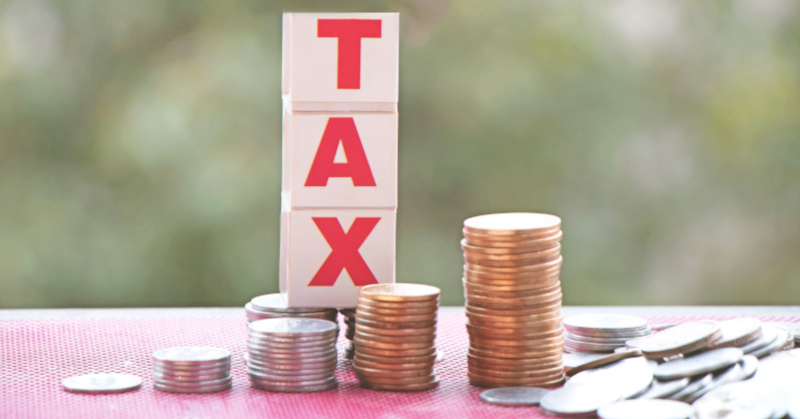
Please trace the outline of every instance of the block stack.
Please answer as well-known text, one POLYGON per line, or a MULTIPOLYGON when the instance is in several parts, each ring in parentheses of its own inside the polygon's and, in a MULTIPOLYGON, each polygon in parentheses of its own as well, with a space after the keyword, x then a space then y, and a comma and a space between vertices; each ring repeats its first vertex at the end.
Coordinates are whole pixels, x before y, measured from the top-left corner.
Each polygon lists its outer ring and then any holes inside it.
POLYGON ((283 162, 280 269, 280 288, 289 307, 355 307, 359 288, 363 285, 394 282, 397 185, 398 13, 329 14, 288 13, 283 16, 283 162))

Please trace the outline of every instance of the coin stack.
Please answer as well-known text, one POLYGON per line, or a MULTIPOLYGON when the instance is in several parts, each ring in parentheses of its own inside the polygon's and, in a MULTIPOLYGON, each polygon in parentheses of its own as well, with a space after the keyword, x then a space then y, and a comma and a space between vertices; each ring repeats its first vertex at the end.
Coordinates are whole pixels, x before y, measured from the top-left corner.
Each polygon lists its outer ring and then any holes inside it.
POLYGON ((286 317, 254 321, 249 324, 249 328, 247 345, 249 354, 247 369, 253 387, 262 390, 281 392, 312 392, 333 389, 339 385, 335 375, 337 360, 336 342, 338 335, 338 325, 330 320, 286 317))
POLYGON ((562 298, 559 275, 562 258, 560 254, 561 220, 557 216, 533 213, 503 213, 478 216, 465 220, 463 229, 464 239, 461 243, 465 260, 463 281, 466 301, 467 329, 470 339, 468 355, 468 376, 471 384, 482 387, 534 386, 553 386, 563 383, 564 373, 561 357, 564 343, 561 309, 562 298))
POLYGON ((336 309, 330 308, 289 308, 280 293, 262 295, 255 297, 248 303, 244 306, 248 322, 265 319, 274 318, 290 317, 311 318, 323 319, 337 322, 338 313, 336 309))
POLYGON ((652 330, 648 323, 645 319, 634 316, 614 314, 586 314, 570 316, 564 319, 563 324, 566 331, 565 342, 565 351, 570 352, 593 353, 609 353, 619 348, 623 348, 628 340, 652 335, 652 330))
POLYGON ((347 326, 345 332, 345 336, 347 340, 345 348, 345 355, 347 359, 353 359, 355 352, 355 348, 353 340, 355 335, 356 323, 356 309, 340 309, 339 311, 344 318, 345 325, 347 326))
POLYGON ((355 373, 362 387, 376 390, 397 391, 417 391, 431 389, 438 385, 439 380, 434 371, 434 365, 437 354, 435 343, 438 305, 440 290, 433 286, 403 283, 366 285, 360 289, 357 306, 355 336, 354 334, 355 352, 353 363, 355 373))
POLYGON ((228 350, 210 347, 177 347, 157 351, 152 356, 154 361, 153 368, 154 387, 161 391, 176 393, 210 393, 230 389, 232 384, 232 379, 230 375, 230 366, 231 354, 228 350))

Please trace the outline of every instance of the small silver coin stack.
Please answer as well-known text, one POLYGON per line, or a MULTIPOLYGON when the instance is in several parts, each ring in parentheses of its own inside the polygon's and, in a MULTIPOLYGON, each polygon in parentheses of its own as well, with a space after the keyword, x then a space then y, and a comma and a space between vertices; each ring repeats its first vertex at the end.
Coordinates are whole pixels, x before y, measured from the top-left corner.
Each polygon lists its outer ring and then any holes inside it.
POLYGON ((339 329, 337 324, 329 320, 300 318, 276 318, 250 322, 247 345, 249 354, 247 369, 253 387, 258 389, 279 392, 312 392, 333 389, 339 385, 335 375, 337 360, 336 343, 339 329))
POLYGON ((210 347, 176 347, 157 351, 153 355, 153 372, 154 386, 157 390, 174 393, 210 393, 230 389, 232 384, 230 369, 231 354, 228 350, 210 347))
POLYGON ((345 332, 345 336, 347 339, 345 349, 346 350, 345 355, 347 359, 353 359, 355 352, 354 340, 356 328, 356 309, 340 309, 339 312, 343 315, 345 324, 347 327, 345 332))
POLYGON ((566 352, 581 353, 612 353, 618 348, 624 348, 628 340, 652 335, 652 329, 645 319, 634 316, 614 314, 586 314, 570 316, 564 319, 563 323, 565 331, 565 344, 564 348, 566 352))
POLYGON ((244 306, 248 322, 265 319, 274 318, 290 317, 303 318, 315 318, 329 320, 337 323, 338 310, 331 308, 289 308, 280 293, 262 295, 255 297, 248 303, 244 306))

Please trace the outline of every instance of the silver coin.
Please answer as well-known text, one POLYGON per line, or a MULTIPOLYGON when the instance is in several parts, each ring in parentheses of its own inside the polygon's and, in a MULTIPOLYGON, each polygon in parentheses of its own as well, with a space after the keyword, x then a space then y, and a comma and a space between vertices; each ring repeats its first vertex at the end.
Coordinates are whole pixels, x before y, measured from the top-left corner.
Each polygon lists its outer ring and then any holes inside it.
POLYGON ((623 345, 615 344, 603 344, 583 342, 575 341, 569 338, 570 337, 565 337, 564 342, 564 348, 572 352, 583 352, 606 353, 613 352, 617 348, 621 347, 623 345))
POLYGON ((322 338, 312 339, 290 340, 266 339, 260 337, 248 336, 247 343, 253 345, 271 347, 277 348, 288 347, 296 348, 301 347, 316 346, 333 345, 338 341, 337 336, 327 336, 322 338))
POLYGON ((761 321, 754 318, 738 318, 730 320, 719 322, 720 330, 722 336, 712 344, 712 348, 731 347, 740 347, 755 340, 761 336, 761 321))
POLYGON ((764 334, 775 336, 775 340, 765 346, 748 354, 758 357, 756 358, 762 358, 772 353, 781 349, 791 338, 791 336, 788 330, 769 324, 763 324, 762 329, 764 334))
POLYGON ((788 414, 791 419, 800 419, 800 397, 794 397, 789 403, 788 414))
POLYGON ((685 388, 691 382, 690 378, 683 378, 681 379, 667 381, 653 380, 650 387, 643 393, 637 396, 637 399, 658 399, 665 398, 672 395, 685 388))
POLYGON ((598 416, 602 419, 640 419, 644 418, 651 419, 688 419, 692 415, 693 409, 689 404, 677 401, 667 400, 626 400, 604 406, 598 409, 598 416))
POLYGON ((593 361, 604 358, 608 356, 607 354, 586 353, 580 352, 576 352, 574 353, 564 353, 562 356, 562 363, 565 368, 573 368, 587 363, 593 361))
POLYGON ((273 375, 250 369, 246 372, 252 377, 264 382, 269 382, 289 384, 299 382, 320 381, 328 379, 335 376, 334 371, 328 371, 323 373, 317 374, 287 375, 273 375))
MULTIPOLYGON (((289 308, 281 294, 277 293, 269 294, 262 295, 252 298, 250 302, 254 308, 266 311, 280 311, 300 313, 327 310, 326 308, 289 308)), ((335 310, 334 308, 329 310, 335 310)))
POLYGON ((717 419, 721 418, 742 419, 772 419, 774 410, 770 396, 767 392, 748 382, 738 382, 723 386, 712 391, 692 403, 697 419, 717 419))
POLYGON ((584 385, 594 387, 613 387, 620 395, 624 399, 631 398, 646 391, 650 386, 653 379, 653 374, 654 366, 642 357, 624 359, 611 364, 577 373, 565 384, 565 387, 584 385))
POLYGON ((248 371, 252 371, 259 374, 268 375, 275 375, 279 376, 288 375, 294 376, 303 375, 311 375, 334 374, 336 365, 316 368, 307 368, 305 367, 289 369, 276 368, 254 365, 248 365, 248 371))
POLYGON ((338 381, 334 379, 334 380, 322 384, 289 386, 281 385, 272 385, 268 383, 255 382, 251 382, 252 387, 261 390, 276 392, 290 392, 301 393, 324 391, 334 389, 338 387, 338 381))
POLYGON ((772 327, 766 327, 766 329, 763 324, 761 328, 762 332, 760 336, 755 340, 741 347, 745 354, 749 354, 768 345, 773 342, 777 337, 777 330, 772 327))
POLYGON ((338 324, 327 320, 288 317, 286 318, 266 319, 253 322, 248 325, 251 332, 281 336, 305 336, 326 335, 338 333, 338 324))
POLYGON ((288 365, 303 364, 315 364, 335 361, 337 359, 337 355, 333 354, 329 356, 312 358, 298 357, 277 357, 251 354, 250 363, 271 364, 284 364, 288 365))
POLYGON ((579 342, 593 343, 604 344, 620 346, 625 346, 625 343, 631 338, 623 337, 598 337, 584 336, 576 334, 570 333, 566 333, 565 337, 571 340, 579 342))
POLYGON ((668 399, 675 400, 679 400, 683 398, 700 390, 711 383, 714 379, 713 374, 708 374, 703 376, 693 379, 688 385, 681 390, 667 397, 668 399))
POLYGON ((310 357, 327 355, 331 353, 336 352, 337 348, 333 345, 327 345, 323 347, 311 347, 287 349, 265 348, 259 348, 248 346, 248 350, 251 355, 282 355, 302 357, 310 357))
POLYGON ((164 364, 174 364, 203 365, 208 364, 212 365, 224 362, 229 361, 231 354, 228 350, 219 348, 195 346, 197 347, 177 347, 165 349, 157 351, 152 355, 155 361, 164 364))
POLYGON ((155 382, 153 385, 156 390, 173 393, 209 393, 218 392, 230 389, 232 387, 232 383, 230 382, 222 384, 210 386, 184 387, 165 384, 155 382))
POLYGON ((655 369, 654 374, 655 378, 662 380, 672 380, 680 378, 696 376, 729 367, 739 362, 744 354, 742 350, 738 348, 720 348, 685 358, 667 362, 661 364, 655 369))
POLYGON ((437 363, 442 362, 445 358, 445 353, 439 349, 437 349, 435 361, 437 363))
POLYGON ((635 339, 627 342, 627 346, 641 349, 646 356, 655 357, 671 356, 680 353, 688 353, 701 348, 707 344, 719 338, 721 334, 718 323, 710 320, 702 320, 693 322, 685 323, 679 325, 649 336, 635 339))
POLYGON ((74 376, 62 380, 62 387, 67 391, 76 393, 103 394, 120 393, 134 390, 140 388, 142 381, 140 377, 126 374, 86 374, 88 375, 74 376))
POLYGON ((620 400, 622 396, 618 390, 612 386, 580 385, 575 385, 571 386, 566 386, 549 392, 542 397, 540 401, 540 409, 547 414, 554 416, 566 416, 571 417, 595 414, 599 408, 620 400))
POLYGON ((648 324, 646 320, 642 318, 634 316, 614 314, 586 314, 569 316, 563 320, 564 327, 567 331, 582 334, 586 333, 591 336, 593 332, 628 333, 641 331, 648 328, 648 324))
POLYGON ((335 347, 331 347, 330 349, 322 351, 304 352, 280 351, 282 352, 274 351, 258 351, 250 349, 249 351, 252 358, 257 358, 261 360, 272 360, 276 359, 293 360, 316 359, 330 357, 337 358, 337 351, 335 347))
POLYGON ((158 380, 154 382, 163 386, 167 386, 177 388, 183 388, 190 389, 197 388, 214 387, 226 384, 230 384, 232 381, 232 376, 211 380, 200 381, 192 382, 187 381, 165 380, 158 380))
POLYGON ((181 374, 179 373, 193 374, 202 373, 206 374, 223 373, 228 373, 230 370, 230 364, 226 363, 212 366, 208 366, 202 365, 198 366, 184 365, 177 366, 166 364, 162 364, 157 362, 153 364, 153 372, 163 372, 181 374))
POLYGON ((739 362, 741 367, 740 374, 738 380, 743 380, 751 378, 756 372, 758 367, 759 361, 757 357, 750 355, 744 355, 739 362))
POLYGON ((175 374, 155 372, 154 371, 153 376, 154 381, 168 381, 191 382, 200 382, 211 381, 224 378, 229 376, 229 374, 175 374))
POLYGON ((503 387, 501 388, 496 388, 483 391, 480 394, 481 399, 486 403, 504 406, 531 406, 538 405, 542 397, 551 390, 533 387, 503 387))
POLYGON ((256 343, 281 344, 287 345, 292 344, 310 344, 325 341, 337 341, 338 337, 337 333, 332 333, 323 335, 301 336, 294 336, 290 337, 265 334, 254 333, 251 331, 248 335, 248 342, 256 343))
POLYGON ((681 400, 690 403, 696 400, 703 395, 721 386, 731 382, 737 381, 739 376, 741 373, 741 366, 737 363, 723 371, 713 374, 714 377, 711 382, 693 393, 682 397, 681 400))

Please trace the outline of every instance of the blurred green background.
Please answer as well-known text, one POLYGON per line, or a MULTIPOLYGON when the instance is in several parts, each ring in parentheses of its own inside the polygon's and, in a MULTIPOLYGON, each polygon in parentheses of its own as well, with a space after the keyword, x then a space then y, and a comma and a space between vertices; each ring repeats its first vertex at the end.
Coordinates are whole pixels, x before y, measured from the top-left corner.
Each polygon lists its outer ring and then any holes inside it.
POLYGON ((565 304, 797 304, 800 300, 800 3, 790 0, 691 1, 687 0, 619 1, 458 0, 372 1, 138 0, 17 0, 0 2, 0 307, 191 306, 240 306, 257 294, 277 291, 281 128, 281 12, 286 11, 397 11, 401 12, 399 193, 397 281, 430 283, 443 287, 442 304, 462 305, 460 240, 463 219, 477 214, 510 211, 549 212, 563 217, 563 287, 565 304))

